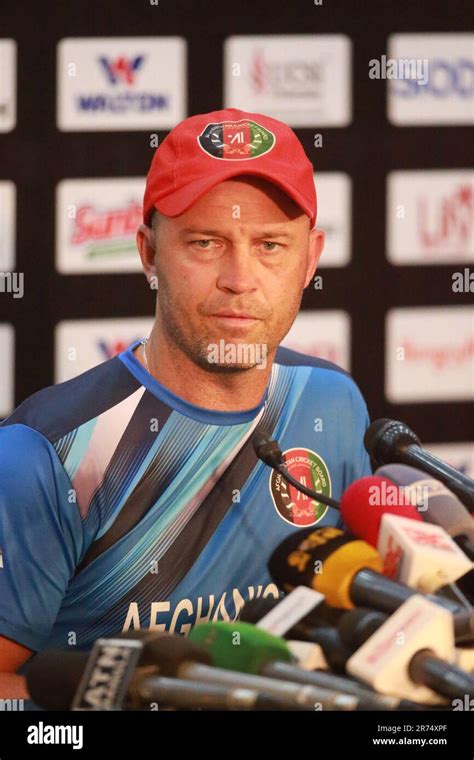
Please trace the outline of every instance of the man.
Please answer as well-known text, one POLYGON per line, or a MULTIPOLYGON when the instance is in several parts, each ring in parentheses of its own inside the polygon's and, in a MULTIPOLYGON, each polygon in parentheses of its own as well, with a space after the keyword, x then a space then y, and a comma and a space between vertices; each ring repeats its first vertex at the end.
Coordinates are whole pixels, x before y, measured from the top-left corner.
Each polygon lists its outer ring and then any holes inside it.
POLYGON ((0 696, 19 697, 26 695, 25 681, 17 672, 33 653, 50 646, 87 650, 97 638, 124 630, 149 627, 185 634, 198 619, 234 619, 246 598, 279 594, 265 567, 269 556, 281 540, 303 525, 339 525, 338 512, 300 494, 255 457, 251 436, 258 427, 278 440, 290 470, 300 481, 337 499, 352 481, 371 472, 362 438, 368 423, 366 406, 352 378, 335 364, 278 347, 298 313, 303 291, 312 281, 324 244, 324 233, 315 227, 316 203, 312 166, 296 136, 285 124, 265 116, 231 109, 190 117, 179 124, 156 151, 148 174, 144 202, 144 222, 136 233, 144 273, 158 292, 155 323, 148 339, 136 342, 120 355, 67 382, 39 391, 20 405, 0 428, 0 696))

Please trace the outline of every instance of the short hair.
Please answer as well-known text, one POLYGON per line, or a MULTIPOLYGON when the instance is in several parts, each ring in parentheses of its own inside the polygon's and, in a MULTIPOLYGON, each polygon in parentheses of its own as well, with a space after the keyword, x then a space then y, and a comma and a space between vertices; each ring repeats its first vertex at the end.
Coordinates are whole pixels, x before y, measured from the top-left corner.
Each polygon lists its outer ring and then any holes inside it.
POLYGON ((159 222, 159 214, 156 208, 155 207, 152 211, 149 224, 150 227, 155 230, 155 229, 159 222))

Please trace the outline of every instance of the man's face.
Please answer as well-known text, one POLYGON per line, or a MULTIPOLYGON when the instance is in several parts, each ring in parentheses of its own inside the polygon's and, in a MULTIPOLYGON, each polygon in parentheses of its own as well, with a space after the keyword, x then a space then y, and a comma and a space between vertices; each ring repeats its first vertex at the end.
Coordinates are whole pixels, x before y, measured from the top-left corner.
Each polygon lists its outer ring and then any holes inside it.
POLYGON ((173 343, 195 362, 208 371, 227 372, 243 371, 257 365, 263 356, 272 355, 292 325, 300 306, 303 290, 312 278, 324 243, 324 233, 320 230, 309 232, 310 220, 289 197, 273 185, 258 178, 243 179, 239 177, 220 183, 180 216, 174 218, 161 216, 155 231, 143 226, 138 231, 138 245, 146 273, 158 277, 157 321, 159 327, 173 343), (224 344, 235 349, 217 357, 213 347, 224 344), (255 353, 238 350, 244 344, 254 346, 255 353))

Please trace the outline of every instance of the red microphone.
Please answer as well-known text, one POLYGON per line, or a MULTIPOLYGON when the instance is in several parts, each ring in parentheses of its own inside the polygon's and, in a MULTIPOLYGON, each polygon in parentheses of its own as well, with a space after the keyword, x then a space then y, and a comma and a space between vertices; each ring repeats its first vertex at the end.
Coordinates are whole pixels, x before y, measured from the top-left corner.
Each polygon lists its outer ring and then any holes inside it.
POLYGON ((471 569, 472 564, 446 531, 438 525, 424 522, 418 510, 410 501, 410 496, 401 488, 387 478, 376 476, 369 476, 354 482, 344 493, 341 500, 341 513, 348 528, 354 535, 377 548, 383 560, 383 575, 423 592, 431 593, 461 577, 471 569))
POLYGON ((373 546, 377 548, 381 520, 386 513, 422 522, 421 516, 406 493, 387 478, 373 475, 356 480, 345 491, 340 502, 341 508, 341 514, 349 531, 359 538, 363 539, 373 546))

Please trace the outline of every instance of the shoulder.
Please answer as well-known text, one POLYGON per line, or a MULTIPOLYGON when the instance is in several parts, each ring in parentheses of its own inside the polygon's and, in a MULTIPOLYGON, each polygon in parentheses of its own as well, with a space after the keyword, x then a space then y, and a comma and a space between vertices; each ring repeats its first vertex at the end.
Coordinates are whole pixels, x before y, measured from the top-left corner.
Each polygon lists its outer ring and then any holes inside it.
POLYGON ((308 384, 318 390, 332 396, 337 396, 340 402, 345 398, 353 404, 360 405, 366 410, 366 404, 362 394, 356 382, 349 372, 338 365, 328 360, 299 352, 280 346, 278 347, 275 358, 275 363, 284 366, 299 368, 304 368, 309 377, 308 384))
MULTIPOLYGON (((67 381, 41 389, 29 397, 16 408, 11 415, 0 423, 0 430, 14 426, 31 428, 39 433, 49 441, 54 442, 78 427, 101 414, 133 393, 141 386, 117 356, 67 381)), ((15 436, 27 435, 24 430, 17 430, 15 436)))
MULTIPOLYGON (((15 519, 25 519, 29 516, 38 521, 38 515, 57 507, 66 500, 71 484, 53 445, 37 430, 19 423, 0 427, 0 512, 11 508, 11 514, 16 516, 15 519)), ((70 505, 66 512, 70 511, 70 505)))
POLYGON ((0 424, 0 443, 1 461, 4 472, 9 471, 8 464, 14 464, 17 466, 23 461, 33 463, 31 462, 41 460, 44 467, 53 449, 49 441, 40 433, 36 430, 30 427, 20 423, 13 423, 9 425, 0 424))
POLYGON ((340 366, 328 360, 292 350, 283 346, 279 346, 276 353, 275 363, 290 366, 306 366, 333 371, 351 378, 350 374, 340 366))

